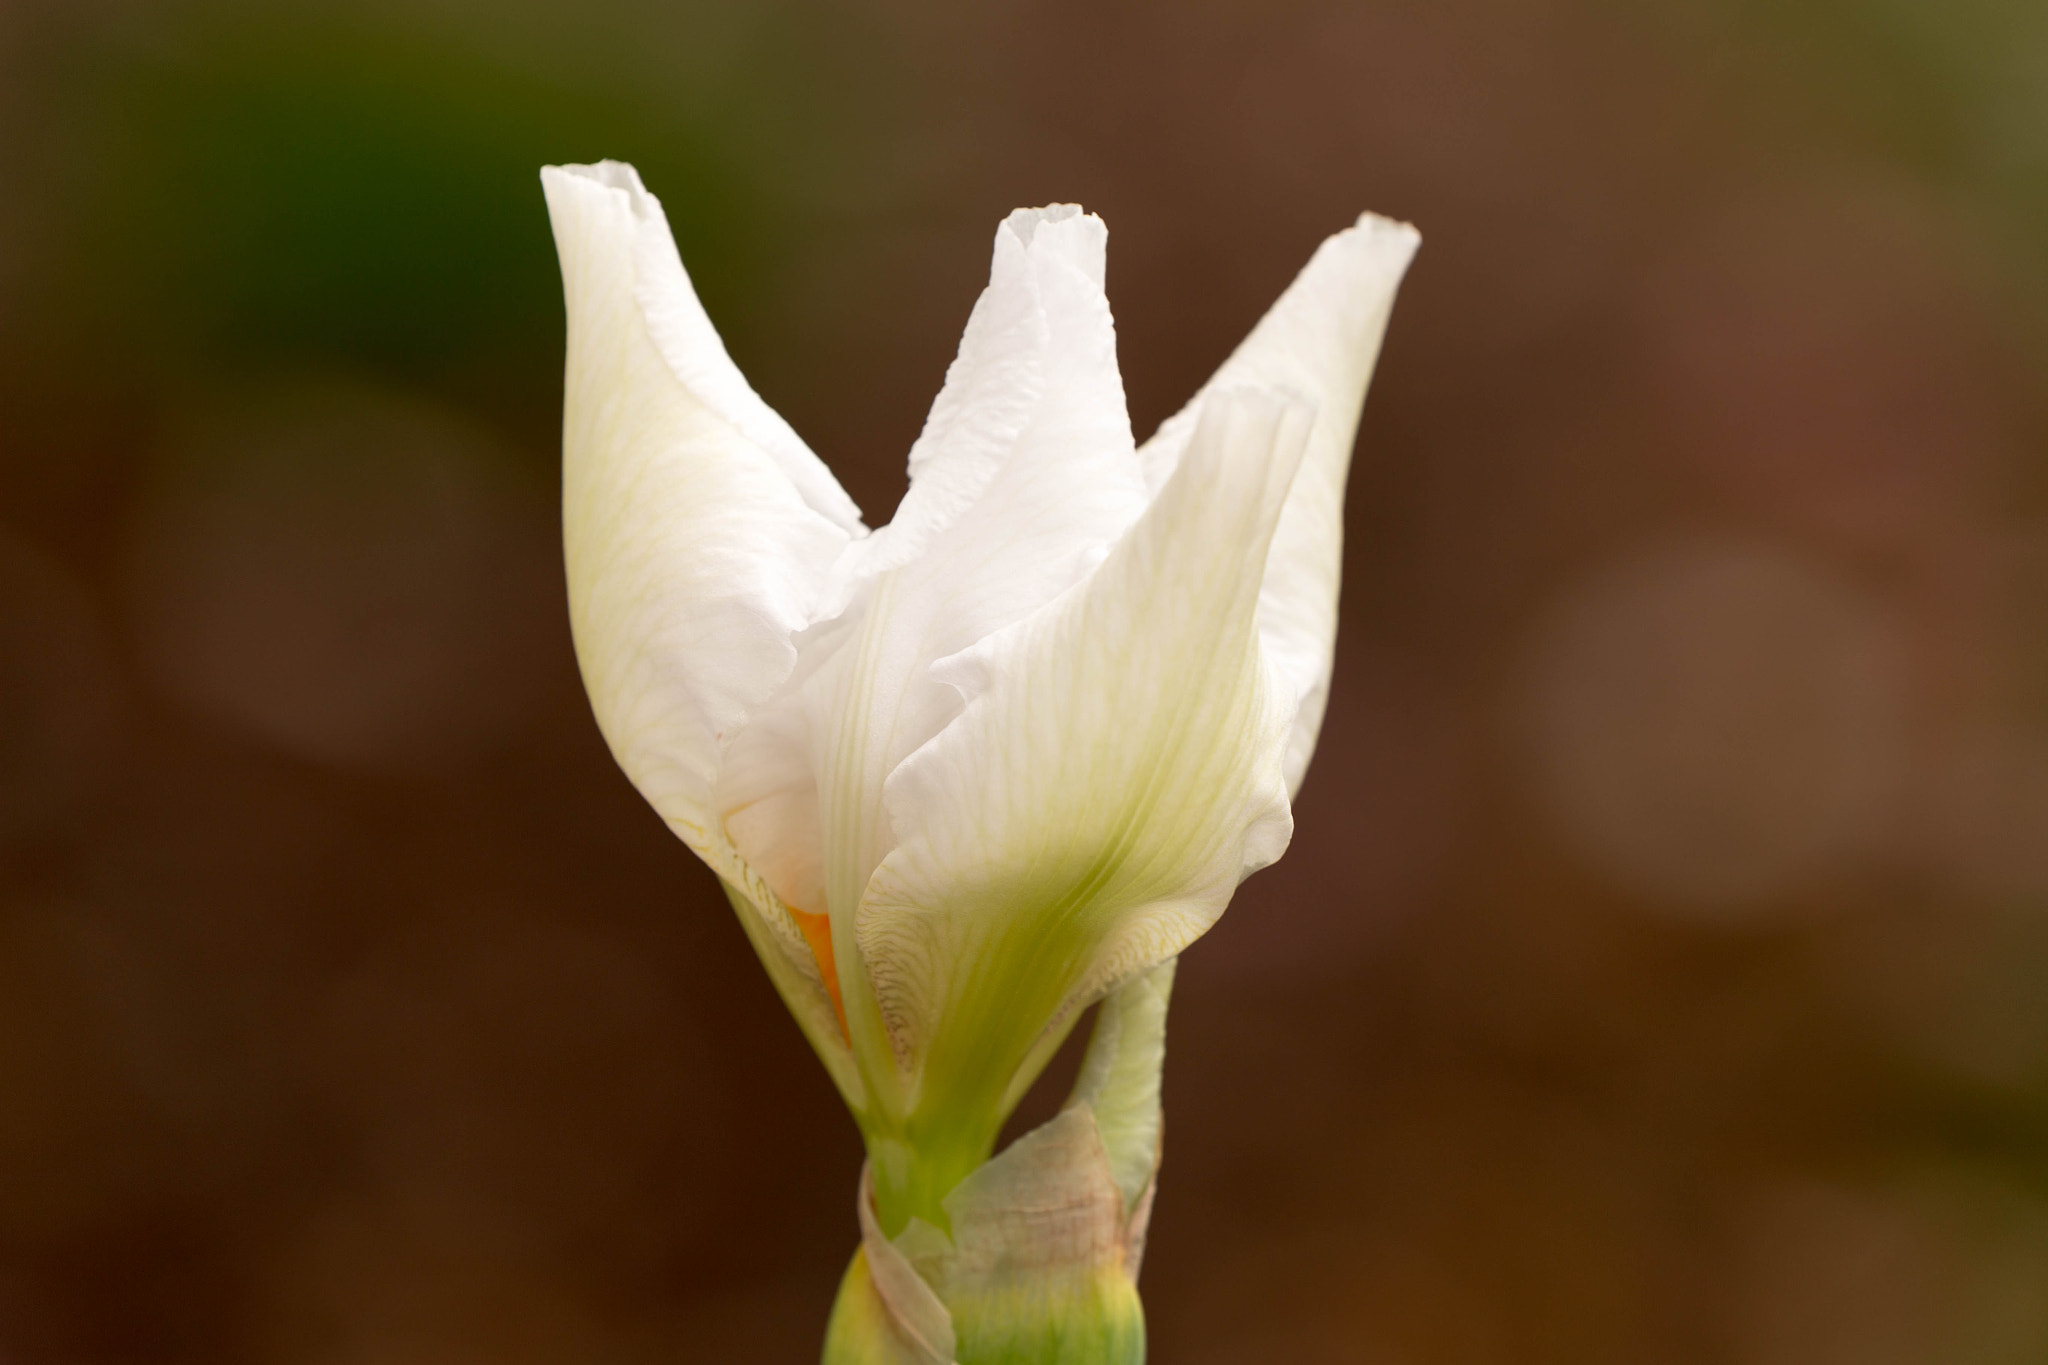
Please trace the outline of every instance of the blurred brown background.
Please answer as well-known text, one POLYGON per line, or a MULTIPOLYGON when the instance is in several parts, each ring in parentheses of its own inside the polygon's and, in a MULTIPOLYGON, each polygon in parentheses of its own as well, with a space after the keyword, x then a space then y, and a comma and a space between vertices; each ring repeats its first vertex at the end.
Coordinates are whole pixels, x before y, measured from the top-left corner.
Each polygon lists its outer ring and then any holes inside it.
POLYGON ((562 307, 536 170, 544 161, 631 158, 665 201, 698 286, 739 362, 881 522, 1010 207, 1078 199, 1113 228, 1110 286, 1139 434, 1180 404, 1325 236, 1366 206, 1418 222, 1426 245, 1401 299, 1360 439, 1335 700, 1289 853, 1184 960, 1167 1078, 1170 1143, 1144 1286, 1157 1362, 2015 1363, 2048 1357, 2048 11, 2030 0, 1005 0, 1001 3, 9 0, 0 13, 0 1360, 10 1365, 496 1365, 811 1360, 854 1230, 855 1134, 714 889, 609 763, 575 682, 553 520, 562 307))

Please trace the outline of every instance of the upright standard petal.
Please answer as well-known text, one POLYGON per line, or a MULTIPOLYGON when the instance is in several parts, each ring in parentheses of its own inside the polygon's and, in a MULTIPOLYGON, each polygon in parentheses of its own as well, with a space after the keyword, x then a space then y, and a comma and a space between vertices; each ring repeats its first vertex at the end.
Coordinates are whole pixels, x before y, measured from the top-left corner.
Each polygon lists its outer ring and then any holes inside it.
POLYGON ((995 233, 989 282, 971 311, 960 345, 908 460, 910 486, 891 521, 866 540, 851 545, 838 568, 847 588, 911 560, 985 492, 1043 398, 1051 336, 1025 240, 1005 221, 995 233))
MULTIPOLYGON (((1268 390, 1212 394, 1187 454, 1157 499, 1088 579, 1039 613, 939 664, 937 672, 966 698, 964 713, 890 776, 885 799, 900 842, 876 871, 857 913, 858 945, 910 1087, 906 1140, 940 1157, 925 1178, 942 1193, 958 1175, 945 1162, 982 1160, 974 1146, 994 1134, 942 1132, 956 1118, 970 1127, 1000 1121, 1002 1097, 1041 1037, 1120 980, 1171 957, 1214 922, 1244 874, 1280 856, 1292 827, 1279 763, 1287 716, 1260 655, 1255 622, 1259 574, 1313 417, 1305 402, 1268 390)), ((878 1188, 888 1197, 890 1172, 878 1170, 878 1188)))
POLYGON ((1051 337, 1025 242, 1005 224, 997 229, 989 284, 974 306, 956 359, 910 458, 911 486, 889 525, 847 546, 834 567, 833 599, 821 608, 827 619, 799 639, 800 665, 773 703, 759 711, 736 739, 721 774, 718 799, 733 839, 788 904, 820 917, 826 913, 821 745, 847 704, 857 640, 889 601, 877 602, 877 581, 918 556, 987 490, 1043 398, 1051 337))
MULTIPOLYGON (((1084 577, 1145 508, 1145 496, 1116 359, 1114 327, 1102 285, 1104 226, 1093 216, 1035 211, 1012 215, 1004 229, 1021 243, 1045 340, 1036 400, 975 499, 928 537, 918 556, 874 581, 871 606, 843 657, 848 689, 829 700, 818 691, 822 792, 841 817, 862 806, 858 837, 844 840, 828 829, 828 884, 835 913, 851 912, 898 831, 883 808, 884 783, 903 761, 960 713, 961 697, 931 667, 1035 612, 1084 577)), ((929 456, 929 472, 961 455, 941 447, 929 456)))
POLYGON ((868 1031, 879 1058, 890 1054, 868 997, 862 956, 852 942, 854 909, 873 869, 894 843, 895 829, 883 807, 884 782, 903 760, 960 713, 961 695, 932 674, 931 665, 1042 607, 1090 571, 1144 507, 1145 494, 1116 365, 1114 328, 1103 291, 1104 226, 1071 206, 1014 213, 998 230, 990 279, 911 460, 913 484, 893 523, 847 551, 838 565, 847 602, 841 617, 806 634, 792 680, 735 741, 720 780, 719 799, 734 839, 790 904, 833 920, 833 952, 857 1049, 868 1031))
POLYGON ((1285 765, 1289 793, 1298 790, 1314 748, 1325 708, 1333 653, 1341 562, 1344 491, 1361 408, 1400 281, 1421 240, 1412 226, 1365 213, 1353 227, 1326 240, 1284 294, 1186 408, 1163 425, 1141 450, 1149 486, 1162 487, 1188 447, 1206 396, 1224 387, 1252 384, 1283 386, 1314 399, 1318 412, 1302 467, 1274 535, 1257 618, 1262 645, 1282 680, 1293 709, 1285 765))
MULTIPOLYGON (((781 685, 796 661, 791 636, 808 622, 833 563, 860 524, 837 482, 737 375, 690 288, 657 203, 627 166, 605 162, 595 167, 549 167, 541 173, 563 270, 568 326, 564 419, 564 529, 570 612, 579 665, 601 729, 621 767, 661 816, 739 895, 736 900, 785 997, 823 1054, 839 1033, 819 969, 796 923, 730 843, 712 799, 722 748, 747 717, 781 685)), ((838 1076, 844 1061, 825 1056, 838 1076)))
POLYGON ((681 261, 659 200, 645 189, 632 165, 608 161, 591 166, 558 168, 625 192, 634 214, 635 295, 651 339, 681 385, 769 457, 789 479, 809 507, 856 536, 863 532, 859 509, 823 463, 779 414, 761 399, 734 364, 698 298, 681 261))

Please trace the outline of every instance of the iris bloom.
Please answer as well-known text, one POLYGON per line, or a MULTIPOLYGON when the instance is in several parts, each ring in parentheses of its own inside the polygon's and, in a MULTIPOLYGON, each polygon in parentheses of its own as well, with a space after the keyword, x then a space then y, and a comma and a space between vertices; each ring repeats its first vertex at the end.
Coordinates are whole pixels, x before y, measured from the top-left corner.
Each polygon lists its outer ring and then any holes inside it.
POLYGON ((1359 411, 1397 284, 1418 241, 1412 229, 1369 215, 1330 240, 1211 382, 1141 447, 1132 440, 1104 287, 1105 226, 1071 205, 1015 212, 996 231, 991 276, 909 461, 910 487, 891 523, 871 532, 827 468, 740 375, 695 296, 658 203, 629 166, 611 162, 542 172, 565 281, 568 322, 564 440, 565 541, 572 625, 584 682, 616 761, 665 821, 720 877, 764 965, 858 1121, 870 1157, 859 1204, 865 1234, 836 1310, 828 1360, 1137 1360, 1143 1352, 1133 1277, 1159 1148, 1157 1086, 1166 992, 1175 956, 1215 921, 1243 877, 1280 857, 1325 706, 1337 609, 1343 490, 1359 411), (991 1160, 1001 1124, 1088 1005, 1106 1002, 1070 1108, 991 1160))

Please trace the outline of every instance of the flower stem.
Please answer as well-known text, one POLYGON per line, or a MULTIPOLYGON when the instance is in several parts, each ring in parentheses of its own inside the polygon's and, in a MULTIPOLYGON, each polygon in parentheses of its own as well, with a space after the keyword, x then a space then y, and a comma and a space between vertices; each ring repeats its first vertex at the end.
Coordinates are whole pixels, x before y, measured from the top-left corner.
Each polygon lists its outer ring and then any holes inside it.
POLYGON ((1136 1284, 1159 1158, 1159 1089, 1166 1007, 1174 969, 1171 961, 1126 984, 1103 1002, 1075 1090, 1061 1113, 990 1159, 968 1162, 973 1147, 917 1152, 871 1134, 858 1205, 863 1240, 844 1278, 827 1333, 825 1365, 1144 1365, 1145 1326, 1136 1284), (884 1229, 881 1195, 883 1179, 894 1178, 899 1224, 884 1229))

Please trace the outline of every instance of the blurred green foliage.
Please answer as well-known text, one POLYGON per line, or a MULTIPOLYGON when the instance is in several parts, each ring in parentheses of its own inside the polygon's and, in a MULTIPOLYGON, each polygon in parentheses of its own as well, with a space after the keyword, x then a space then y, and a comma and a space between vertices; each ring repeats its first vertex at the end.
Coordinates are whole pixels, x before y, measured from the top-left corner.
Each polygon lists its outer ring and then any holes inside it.
POLYGON ((72 329, 71 343, 189 378, 216 367, 284 368, 309 363, 344 365, 442 389, 481 410, 523 422, 550 405, 561 341, 559 284, 536 172, 547 162, 628 156, 660 190, 700 291, 710 300, 741 299, 762 290, 764 265, 788 252, 790 217, 765 211, 756 129, 779 95, 774 80, 751 82, 741 103, 708 110, 613 85, 567 80, 544 64, 508 62, 395 25, 233 8, 170 15, 161 30, 111 44, 61 32, 50 40, 64 102, 52 121, 62 139, 63 241, 39 290, 42 314, 72 329))

